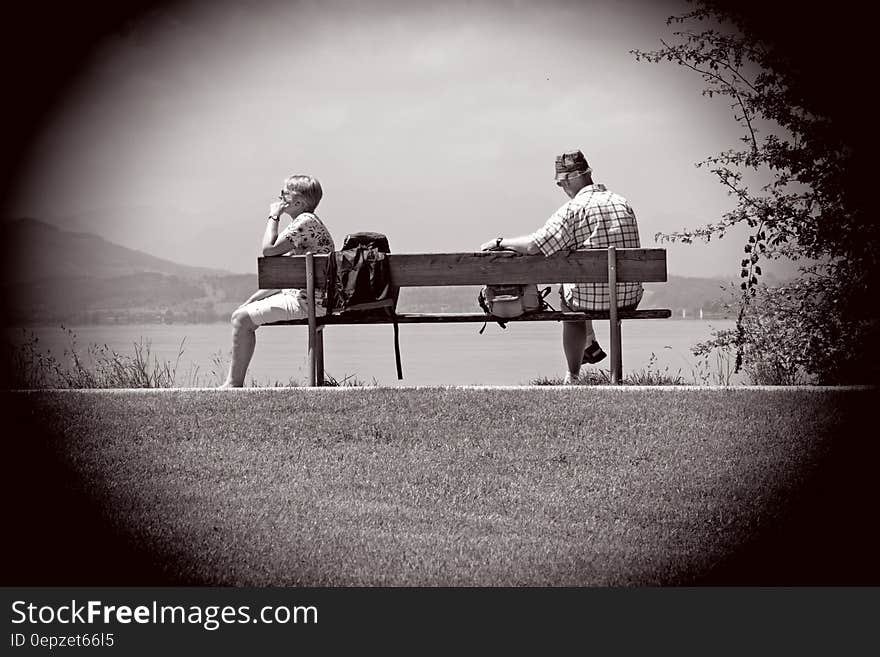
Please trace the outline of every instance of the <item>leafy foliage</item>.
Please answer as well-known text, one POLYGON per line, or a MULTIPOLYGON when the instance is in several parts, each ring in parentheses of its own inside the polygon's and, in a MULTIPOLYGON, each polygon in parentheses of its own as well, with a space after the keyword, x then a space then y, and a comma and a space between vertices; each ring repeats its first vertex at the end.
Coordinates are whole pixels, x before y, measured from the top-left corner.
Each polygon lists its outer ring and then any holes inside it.
POLYGON ((750 234, 743 250, 737 331, 719 334, 715 346, 736 348, 736 370, 745 365, 759 382, 788 381, 806 376, 827 384, 879 379, 876 357, 865 363, 866 352, 876 354, 879 322, 864 311, 877 288, 878 230, 860 203, 862 191, 853 174, 859 162, 851 131, 820 98, 801 62, 767 40, 745 13, 710 0, 698 0, 692 12, 668 18, 667 24, 676 27, 672 40, 661 39, 662 48, 655 51, 632 51, 638 61, 677 63, 703 77, 705 96, 727 98, 733 117, 743 129, 740 146, 710 156, 696 165, 710 170, 733 198, 735 206, 718 220, 693 229, 657 235, 659 241, 690 243, 722 236, 734 226, 748 225, 750 234), (760 285, 762 261, 781 257, 812 261, 794 285, 774 290, 760 285))
POLYGON ((809 336, 800 329, 797 315, 797 306, 790 295, 779 294, 777 289, 761 286, 756 289, 756 303, 744 306, 740 321, 735 329, 715 331, 712 339, 697 344, 693 350, 695 355, 707 359, 714 355, 735 351, 739 345, 744 353, 744 369, 752 383, 770 385, 796 385, 810 382, 804 375, 807 366, 809 336))

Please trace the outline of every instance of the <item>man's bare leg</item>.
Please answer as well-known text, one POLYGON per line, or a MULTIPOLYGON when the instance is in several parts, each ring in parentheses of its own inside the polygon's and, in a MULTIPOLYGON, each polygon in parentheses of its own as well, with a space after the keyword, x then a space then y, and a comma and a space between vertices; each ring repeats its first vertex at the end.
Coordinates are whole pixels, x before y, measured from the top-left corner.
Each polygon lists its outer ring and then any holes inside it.
POLYGON ((255 333, 258 326, 253 322, 247 312, 242 308, 238 308, 233 312, 231 320, 232 328, 232 360, 226 380, 220 387, 225 388, 243 386, 247 370, 255 349, 256 338, 255 333))
POLYGON ((586 321, 565 321, 563 324, 563 332, 562 337, 563 349, 568 369, 564 381, 567 384, 575 382, 579 377, 582 359, 587 342, 588 327, 586 321))
POLYGON ((593 328, 592 320, 587 320, 586 350, 583 355, 582 363, 587 364, 594 364, 599 362, 607 356, 598 343, 593 328))

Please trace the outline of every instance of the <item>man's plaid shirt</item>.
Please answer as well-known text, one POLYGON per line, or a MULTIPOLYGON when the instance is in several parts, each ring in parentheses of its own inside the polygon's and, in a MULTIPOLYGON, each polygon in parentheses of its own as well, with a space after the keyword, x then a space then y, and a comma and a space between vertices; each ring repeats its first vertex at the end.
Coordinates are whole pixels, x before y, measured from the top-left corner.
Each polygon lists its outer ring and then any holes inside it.
MULTIPOLYGON (((592 184, 581 189, 576 196, 557 210, 548 220, 544 226, 532 234, 531 238, 545 256, 564 250, 616 247, 625 248, 639 248, 640 244, 636 217, 625 198, 607 190, 603 184, 592 184)), ((562 288, 563 300, 574 310, 608 310, 610 305, 609 287, 607 283, 563 283, 562 288)), ((641 283, 617 283, 618 307, 636 306, 641 299, 643 290, 641 283)))

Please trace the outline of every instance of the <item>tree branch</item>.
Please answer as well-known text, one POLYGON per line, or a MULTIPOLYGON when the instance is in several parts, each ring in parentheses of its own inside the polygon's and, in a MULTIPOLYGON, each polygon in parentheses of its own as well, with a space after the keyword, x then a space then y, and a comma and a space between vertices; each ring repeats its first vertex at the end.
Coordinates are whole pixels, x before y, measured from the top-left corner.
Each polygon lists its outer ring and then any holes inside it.
POLYGON ((726 88, 729 94, 735 98, 743 112, 743 119, 747 128, 752 145, 752 154, 756 156, 759 151, 756 134, 751 121, 748 110, 738 91, 733 83, 729 81, 719 74, 700 68, 684 59, 677 50, 661 39, 660 41, 670 54, 674 56, 679 64, 704 76, 711 79, 715 79, 721 86, 726 88))

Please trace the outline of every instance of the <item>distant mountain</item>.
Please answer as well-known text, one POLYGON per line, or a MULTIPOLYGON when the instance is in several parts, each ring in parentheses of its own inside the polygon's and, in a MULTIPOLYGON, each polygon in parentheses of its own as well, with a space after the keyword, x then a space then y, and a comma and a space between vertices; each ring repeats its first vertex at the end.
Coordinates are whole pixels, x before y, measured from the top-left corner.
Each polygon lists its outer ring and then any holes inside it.
POLYGON ((6 323, 140 321, 211 321, 228 316, 229 311, 256 289, 256 275, 234 274, 224 270, 184 265, 115 244, 93 234, 67 231, 35 219, 27 218, 8 222, 5 226, 8 240, 3 243, 3 295, 6 302, 6 323))
POLYGON ((4 245, 4 283, 24 283, 62 278, 93 277, 105 278, 151 272, 190 278, 218 275, 229 275, 227 271, 179 264, 110 242, 91 233, 71 232, 32 218, 26 218, 9 222, 4 226, 8 240, 4 245))
MULTIPOLYGON (((22 219, 7 223, 8 240, 4 245, 4 270, 3 289, 7 324, 56 323, 101 323, 200 322, 227 321, 231 311, 257 288, 256 274, 236 274, 221 270, 186 265, 159 258, 135 249, 124 247, 90 233, 68 231, 35 219, 22 219)), ((736 289, 736 283, 726 283, 720 279, 671 277, 668 282, 647 284, 641 307, 671 308, 674 317, 695 317, 702 308, 706 316, 721 316, 724 312, 725 289, 736 289)), ((477 301, 479 286, 445 287, 407 288, 401 291, 399 309, 404 312, 479 312, 477 301)), ((554 306, 559 307, 556 290, 548 298, 554 306)))
POLYGON ((172 205, 134 205, 93 209, 72 215, 63 214, 41 217, 44 221, 67 231, 89 233, 100 236, 112 243, 144 252, 159 255, 172 261, 203 267, 211 267, 216 263, 224 263, 225 267, 237 273, 254 272, 254 261, 259 248, 265 219, 262 212, 250 213, 224 207, 184 210, 172 205))

